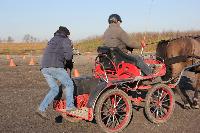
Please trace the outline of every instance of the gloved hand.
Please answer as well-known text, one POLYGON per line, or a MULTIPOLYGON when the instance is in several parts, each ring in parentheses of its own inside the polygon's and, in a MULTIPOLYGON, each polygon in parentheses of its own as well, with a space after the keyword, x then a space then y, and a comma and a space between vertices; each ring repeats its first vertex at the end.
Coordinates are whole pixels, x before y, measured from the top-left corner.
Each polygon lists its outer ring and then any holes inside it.
POLYGON ((132 53, 133 49, 133 48, 128 47, 127 45, 126 48, 126 49, 132 53))
POLYGON ((69 68, 71 71, 73 68, 73 61, 71 60, 66 60, 65 63, 65 69, 69 68))

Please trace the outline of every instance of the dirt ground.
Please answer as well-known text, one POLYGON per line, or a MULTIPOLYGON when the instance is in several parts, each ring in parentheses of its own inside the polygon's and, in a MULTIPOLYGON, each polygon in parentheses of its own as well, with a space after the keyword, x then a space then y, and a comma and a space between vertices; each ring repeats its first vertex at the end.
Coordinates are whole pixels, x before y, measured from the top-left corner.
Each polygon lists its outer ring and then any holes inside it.
MULTIPOLYGON (((4 55, 0 55, 0 133, 16 132, 23 133, 33 132, 42 133, 46 132, 51 133, 92 133, 94 132, 99 133, 103 132, 95 122, 82 121, 78 123, 71 123, 63 119, 58 119, 59 114, 53 111, 51 104, 47 111, 47 112, 51 120, 44 120, 39 117, 35 115, 35 111, 38 105, 44 97, 48 90, 48 86, 39 69, 40 56, 35 57, 36 66, 29 66, 30 57, 26 57, 24 61, 21 56, 12 56, 14 60, 18 67, 9 67, 9 62, 4 55)), ((164 133, 175 132, 179 133, 180 132, 184 133, 191 132, 200 132, 200 110, 186 110, 182 109, 179 103, 182 103, 179 96, 175 94, 176 100, 175 110, 172 117, 167 123, 156 125, 147 120, 144 115, 143 109, 138 110, 133 110, 133 117, 128 127, 124 131, 124 133, 145 133, 149 132, 154 133, 160 132, 164 133)), ((81 75, 92 75, 93 62, 95 55, 91 56, 88 54, 86 55, 75 56, 75 67, 81 75)))

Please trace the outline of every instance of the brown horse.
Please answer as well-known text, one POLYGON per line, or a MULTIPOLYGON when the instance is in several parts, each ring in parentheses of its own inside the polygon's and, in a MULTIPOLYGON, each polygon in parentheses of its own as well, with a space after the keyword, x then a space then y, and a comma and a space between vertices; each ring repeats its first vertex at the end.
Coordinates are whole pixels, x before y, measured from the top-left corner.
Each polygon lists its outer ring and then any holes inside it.
MULTIPOLYGON (((193 100, 191 103, 193 108, 199 108, 198 101, 198 89, 200 89, 200 73, 198 73, 200 69, 199 65, 195 66, 194 65, 195 64, 199 64, 200 59, 200 36, 195 36, 197 37, 184 37, 168 40, 160 41, 157 46, 156 53, 157 59, 163 59, 167 67, 167 71, 166 75, 162 78, 163 80, 168 81, 175 83, 176 82, 178 83, 177 80, 181 73, 185 68, 190 66, 193 65, 194 67, 192 67, 188 70, 195 72, 196 84, 197 85, 193 85, 194 91, 195 89, 193 100)), ((181 89, 180 85, 179 83, 175 89, 179 94, 181 98, 184 103, 184 107, 188 109, 190 106, 189 102, 181 89)))

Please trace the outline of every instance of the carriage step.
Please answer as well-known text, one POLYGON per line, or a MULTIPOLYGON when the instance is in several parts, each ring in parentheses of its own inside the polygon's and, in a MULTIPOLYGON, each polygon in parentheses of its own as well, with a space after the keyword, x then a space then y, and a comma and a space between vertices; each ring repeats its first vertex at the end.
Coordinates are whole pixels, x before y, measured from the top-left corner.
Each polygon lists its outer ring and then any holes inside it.
POLYGON ((69 115, 73 115, 79 117, 87 117, 88 115, 88 108, 84 107, 85 108, 78 109, 74 111, 70 111, 69 113, 67 112, 69 115))
POLYGON ((83 107, 74 111, 66 112, 68 111, 61 109, 63 110, 58 110, 59 112, 64 113, 67 115, 74 117, 81 118, 82 119, 89 120, 93 118, 93 114, 92 116, 93 113, 91 113, 91 109, 86 107, 83 107))

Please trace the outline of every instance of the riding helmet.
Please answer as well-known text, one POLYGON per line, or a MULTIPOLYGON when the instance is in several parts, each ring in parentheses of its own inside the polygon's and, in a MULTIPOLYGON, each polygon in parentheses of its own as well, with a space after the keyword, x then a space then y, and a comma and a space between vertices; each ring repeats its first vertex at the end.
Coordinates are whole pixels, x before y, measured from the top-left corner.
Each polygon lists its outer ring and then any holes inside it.
POLYGON ((108 23, 110 24, 112 23, 116 23, 119 22, 117 21, 122 22, 121 17, 117 14, 111 14, 108 19, 108 23))

